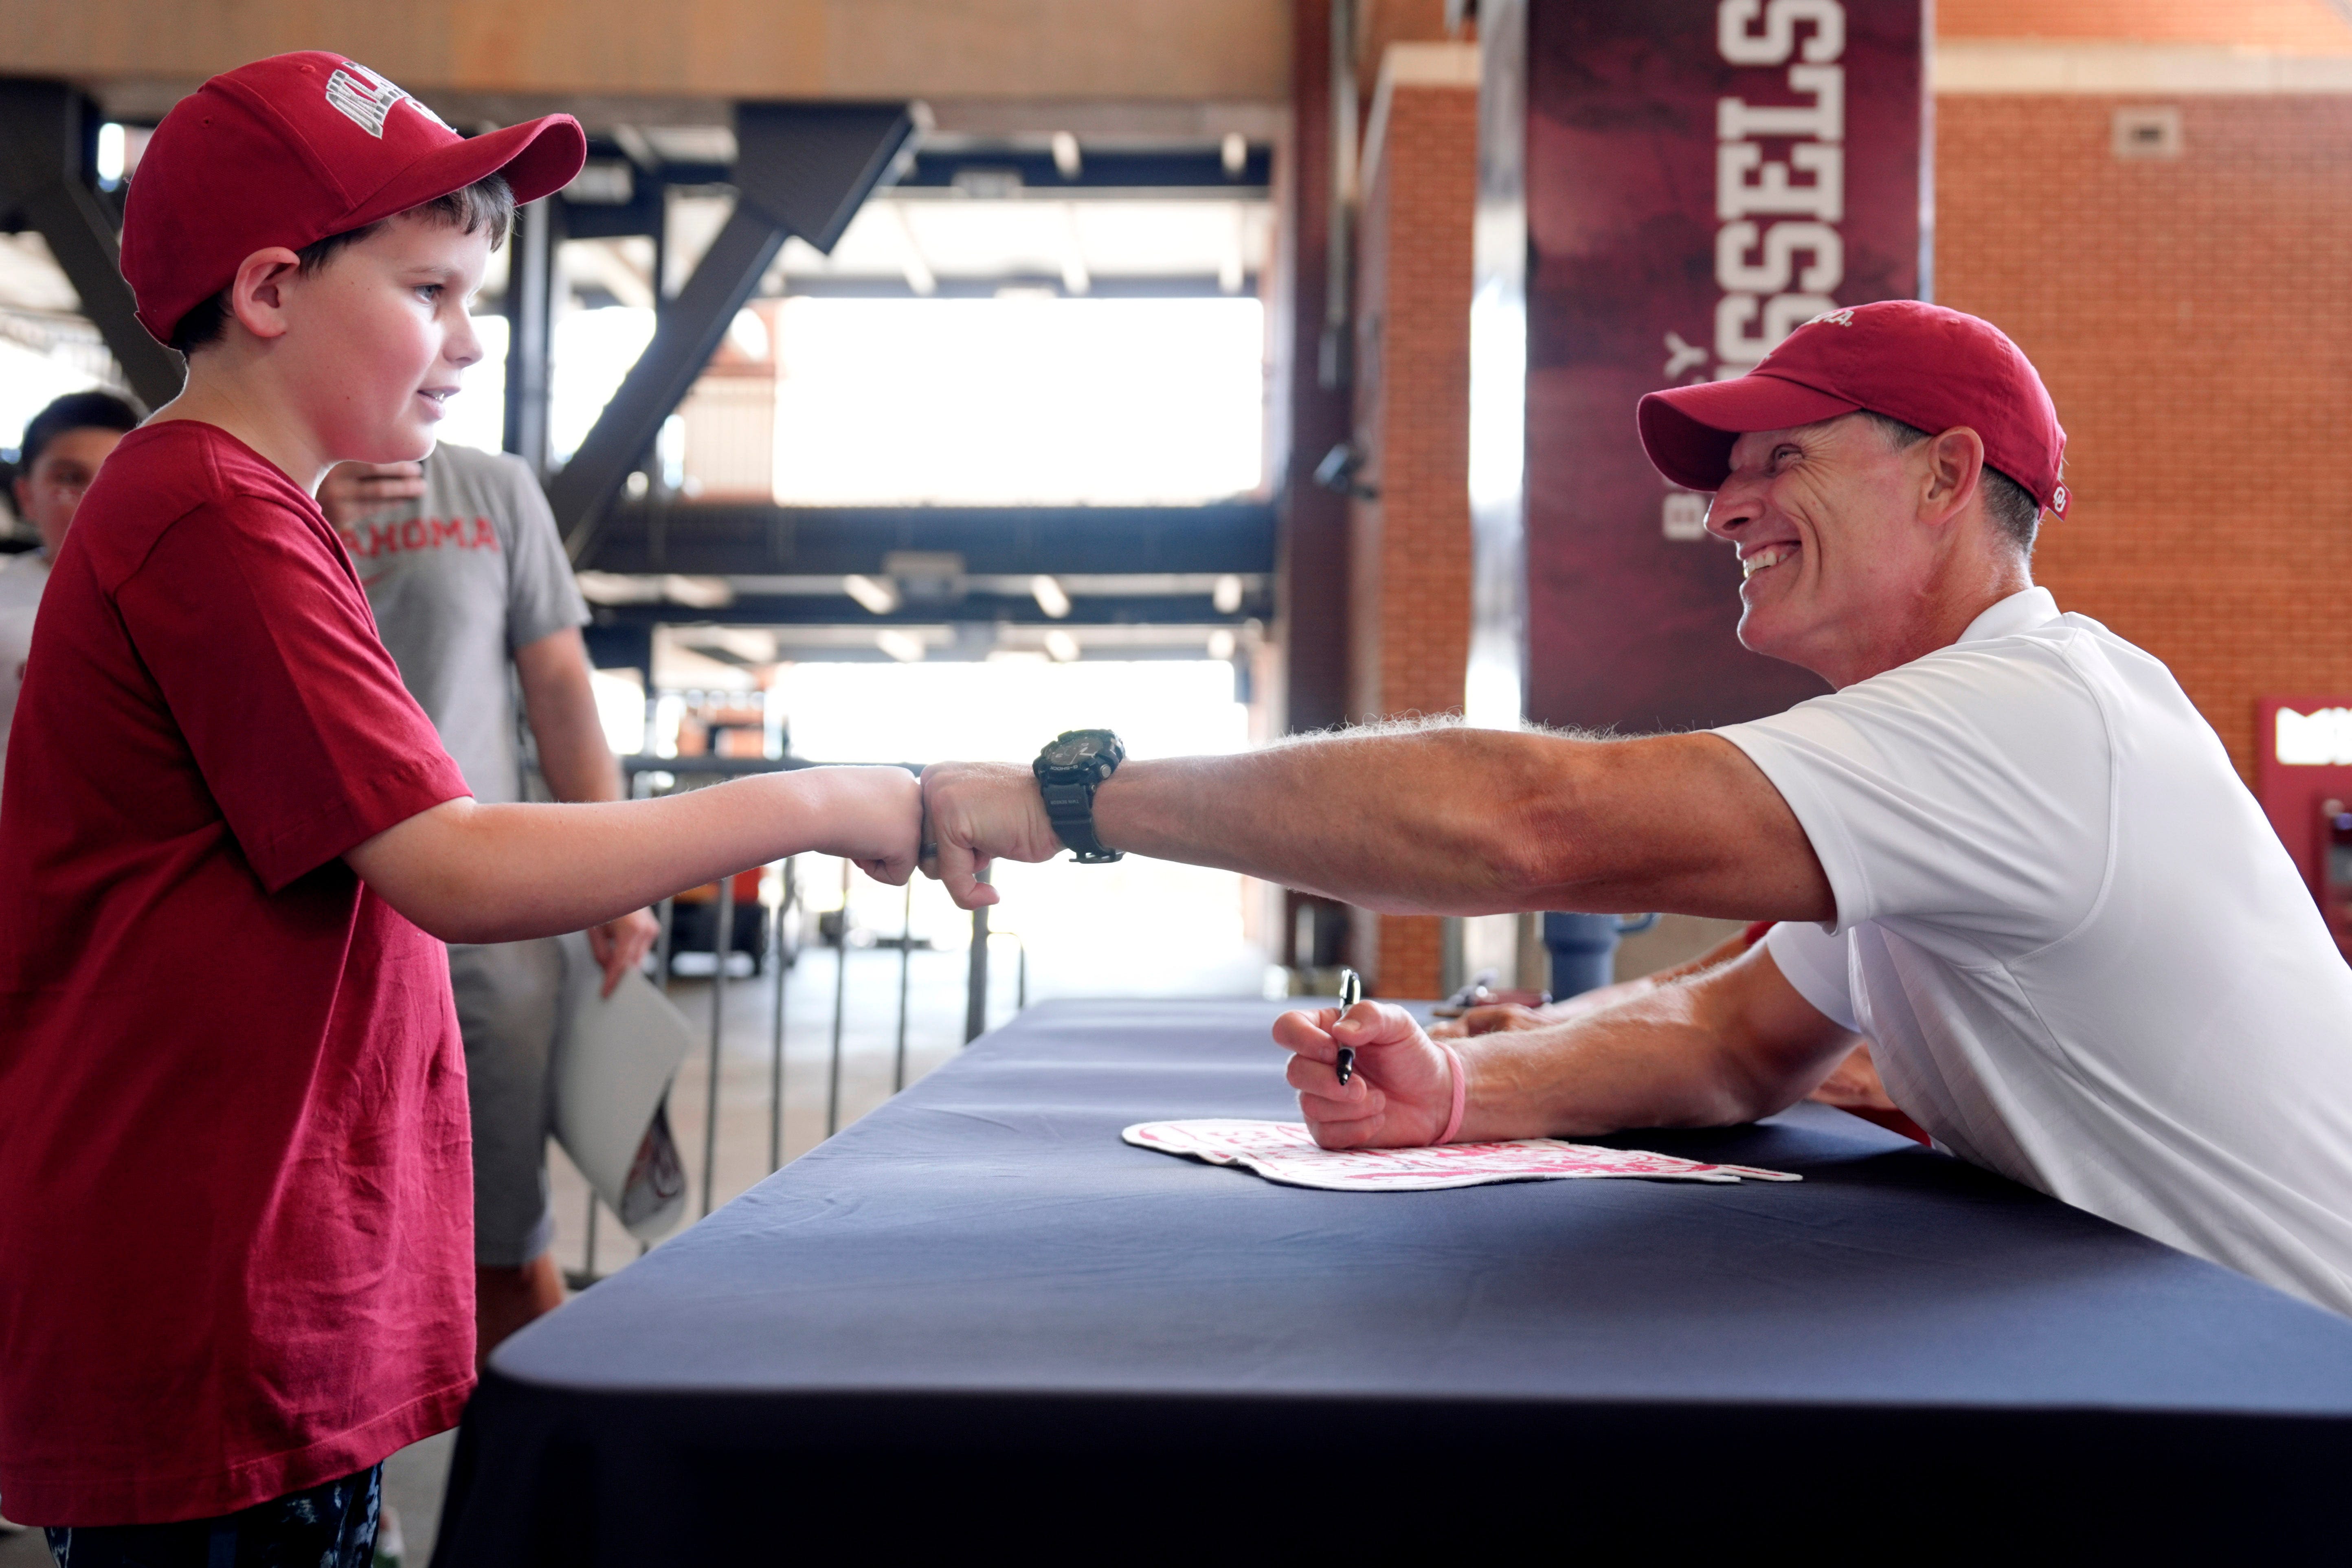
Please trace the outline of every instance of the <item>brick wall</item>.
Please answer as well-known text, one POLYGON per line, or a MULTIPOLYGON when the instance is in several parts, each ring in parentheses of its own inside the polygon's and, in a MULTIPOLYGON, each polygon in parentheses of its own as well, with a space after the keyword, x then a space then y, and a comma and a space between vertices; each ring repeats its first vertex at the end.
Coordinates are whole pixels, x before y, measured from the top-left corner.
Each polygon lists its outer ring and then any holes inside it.
MULTIPOLYGON (((1456 710, 1463 701, 1470 625, 1470 525, 1467 500, 1468 334, 1476 172, 1475 87, 1398 82, 1390 89, 1384 136, 1361 203, 1358 273, 1356 440, 1370 458, 1362 478, 1380 488, 1379 499, 1351 507, 1349 718, 1355 721, 1456 710)), ((1383 916, 1359 921, 1358 957, 1381 994, 1423 997, 1438 993, 1443 965, 1441 922, 1433 917, 1383 916)))
POLYGON ((2340 479, 2352 387, 2352 100, 2325 97, 1946 97, 1938 100, 1937 292, 1940 302, 1989 318, 2007 330, 2042 371, 2069 434, 2067 478, 2076 498, 2068 520, 2046 522, 2034 572, 2064 607, 2092 616, 2167 661, 2251 783, 2258 694, 2352 689, 2352 493, 2340 479), (2179 158, 2118 159, 2112 150, 2112 115, 2123 105, 2177 104, 2183 127, 2179 158))

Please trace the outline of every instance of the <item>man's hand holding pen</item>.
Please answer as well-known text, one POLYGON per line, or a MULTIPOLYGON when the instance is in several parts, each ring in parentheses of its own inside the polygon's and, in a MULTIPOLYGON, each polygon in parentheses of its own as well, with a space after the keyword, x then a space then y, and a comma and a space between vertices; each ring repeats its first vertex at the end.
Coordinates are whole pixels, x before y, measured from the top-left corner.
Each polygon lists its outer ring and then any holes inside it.
POLYGON ((1359 1002, 1351 1007, 1286 1012, 1274 1026, 1275 1043, 1294 1053, 1286 1077, 1297 1090, 1303 1117, 1318 1144, 1327 1149, 1424 1146, 1444 1141, 1457 1100, 1454 1063, 1404 1010, 1375 1002, 1359 1002), (1341 1049, 1354 1051, 1354 1068, 1346 1083, 1339 1082, 1338 1068, 1341 1049))

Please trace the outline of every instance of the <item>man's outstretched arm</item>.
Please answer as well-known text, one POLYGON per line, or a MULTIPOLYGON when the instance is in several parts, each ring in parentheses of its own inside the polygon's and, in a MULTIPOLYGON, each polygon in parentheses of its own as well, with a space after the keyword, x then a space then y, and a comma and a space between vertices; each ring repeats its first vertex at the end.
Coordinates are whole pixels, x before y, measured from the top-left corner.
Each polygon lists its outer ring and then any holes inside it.
MULTIPOLYGON (((1579 1019, 1536 1030, 1494 1034, 1455 1043, 1466 1073, 1465 1112, 1456 1141, 1595 1136, 1633 1127, 1728 1125, 1782 1110, 1811 1090, 1852 1049, 1855 1037, 1817 1011, 1790 985, 1767 950, 1759 946, 1734 961, 1579 1019)), ((1452 1110, 1452 1068, 1444 1053, 1402 1010, 1368 1001, 1341 1017, 1335 1009, 1285 1014, 1276 1024, 1275 1042, 1294 1053, 1287 1075, 1316 1141, 1328 1148, 1422 1145, 1439 1138, 1452 1110), (1343 1087, 1334 1065, 1341 1045, 1356 1050, 1356 1070, 1343 1087)))
MULTIPOLYGON (((1385 912, 1483 913, 1542 910, 1660 910, 1744 919, 1829 919, 1835 909, 1829 884, 1800 825, 1775 788, 1736 746, 1706 733, 1615 742, 1456 727, 1324 735, 1237 755, 1126 763, 1097 792, 1097 834, 1107 846, 1158 858, 1227 868, 1385 912)), ((995 900, 973 874, 993 858, 1042 861, 1060 850, 1028 768, 1003 763, 938 763, 923 780, 936 858, 925 864, 964 908, 995 900)))

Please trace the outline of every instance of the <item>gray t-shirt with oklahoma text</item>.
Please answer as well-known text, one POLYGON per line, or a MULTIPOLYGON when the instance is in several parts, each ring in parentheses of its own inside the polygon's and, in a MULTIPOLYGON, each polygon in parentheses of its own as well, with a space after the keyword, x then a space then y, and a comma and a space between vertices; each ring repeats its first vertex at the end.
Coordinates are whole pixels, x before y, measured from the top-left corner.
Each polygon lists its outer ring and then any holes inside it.
POLYGON ((521 799, 523 765, 512 659, 514 650, 590 619, 544 495, 527 467, 514 458, 445 444, 427 459, 422 501, 366 515, 340 531, 371 601, 383 643, 479 802, 503 804, 521 799))

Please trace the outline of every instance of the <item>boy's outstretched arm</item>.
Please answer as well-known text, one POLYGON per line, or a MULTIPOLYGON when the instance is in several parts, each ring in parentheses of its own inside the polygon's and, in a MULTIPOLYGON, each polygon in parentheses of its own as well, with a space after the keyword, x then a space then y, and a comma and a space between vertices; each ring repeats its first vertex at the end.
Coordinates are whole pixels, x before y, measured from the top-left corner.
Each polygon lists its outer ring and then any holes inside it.
POLYGON ((654 800, 603 804, 481 805, 467 798, 446 802, 394 826, 345 853, 344 859, 373 890, 423 930, 449 942, 513 942, 580 930, 738 871, 805 850, 844 856, 880 880, 901 885, 914 868, 919 834, 920 789, 912 773, 891 767, 826 767, 751 777, 654 800))

